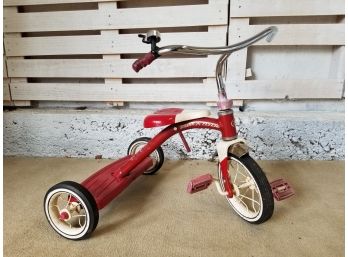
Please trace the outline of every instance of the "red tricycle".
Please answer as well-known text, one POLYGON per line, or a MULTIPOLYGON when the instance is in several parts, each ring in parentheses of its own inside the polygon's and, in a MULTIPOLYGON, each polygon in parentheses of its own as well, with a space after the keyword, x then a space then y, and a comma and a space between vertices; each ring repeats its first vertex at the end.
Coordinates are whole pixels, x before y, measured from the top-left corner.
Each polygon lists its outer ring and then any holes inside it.
POLYGON ((251 45, 264 38, 270 42, 276 31, 276 27, 270 27, 254 36, 237 44, 220 47, 198 47, 182 45, 156 46, 160 39, 160 32, 151 29, 146 35, 139 35, 144 43, 151 45, 151 51, 133 63, 133 69, 137 72, 162 56, 175 53, 198 55, 221 55, 216 65, 216 79, 218 91, 218 118, 210 117, 209 110, 198 110, 190 111, 177 108, 168 108, 157 111, 145 118, 143 127, 148 128, 166 126, 163 130, 151 139, 144 137, 134 140, 130 145, 126 156, 106 166, 93 174, 81 183, 66 181, 57 184, 50 188, 44 197, 44 210, 49 223, 56 232, 67 239, 77 240, 86 238, 94 231, 98 223, 99 211, 118 195, 134 180, 142 174, 150 175, 156 173, 161 167, 164 161, 164 155, 161 145, 169 138, 176 134, 180 136, 186 149, 190 150, 182 132, 191 129, 213 129, 221 132, 221 140, 217 143, 218 163, 218 179, 209 174, 203 175, 190 181, 187 189, 189 193, 194 193, 205 189, 214 182, 219 193, 225 197, 232 208, 241 218, 251 223, 257 224, 265 222, 272 216, 274 208, 274 196, 278 201, 295 194, 288 183, 281 179, 270 184, 262 170, 254 160, 249 156, 247 143, 242 138, 238 138, 232 108, 232 100, 227 98, 222 72, 225 63, 230 54, 251 45))

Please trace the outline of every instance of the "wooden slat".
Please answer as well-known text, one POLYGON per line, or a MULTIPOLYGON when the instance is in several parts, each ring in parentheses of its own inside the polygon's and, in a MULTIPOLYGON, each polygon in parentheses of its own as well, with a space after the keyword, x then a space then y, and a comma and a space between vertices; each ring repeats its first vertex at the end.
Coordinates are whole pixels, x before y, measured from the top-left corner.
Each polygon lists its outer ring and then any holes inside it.
POLYGON ((3 100, 6 101, 10 101, 11 99, 10 89, 9 85, 10 83, 10 79, 6 78, 4 78, 3 81, 3 100))
POLYGON ((14 99, 56 100, 69 101, 138 101, 142 102, 149 101, 156 101, 160 102, 171 101, 195 102, 199 101, 203 102, 216 100, 216 90, 215 85, 191 84, 106 84, 71 84, 37 83, 18 83, 10 85, 14 99))
POLYGON ((203 5, 172 6, 168 7, 133 8, 125 9, 110 9, 107 14, 99 10, 75 11, 52 12, 36 13, 21 13, 11 14, 7 12, 7 7, 4 8, 4 32, 24 32, 47 31, 95 30, 106 29, 122 29, 141 28, 191 26, 216 25, 223 25, 227 24, 227 5, 224 3, 218 3, 203 5))
MULTIPOLYGON (((232 79, 233 80, 241 80, 241 81, 245 80, 246 68, 247 56, 247 52, 248 50, 249 49, 245 48, 241 50, 233 53, 232 53, 227 62, 228 64, 227 68, 227 72, 228 78, 232 79)), ((249 18, 238 18, 232 20, 234 21, 230 23, 229 34, 229 44, 231 44, 242 41, 243 39, 241 35, 240 36, 240 31, 244 28, 249 26, 249 18)))
MULTIPOLYGON (((117 8, 117 3, 115 2, 109 2, 105 3, 98 3, 98 9, 102 10, 107 12, 108 9, 113 8, 117 8)), ((101 36, 104 36, 109 37, 114 35, 118 35, 119 31, 117 30, 105 30, 107 31, 102 30, 101 32, 101 36)), ((113 78, 114 79, 109 79, 105 78, 104 81, 105 84, 122 84, 122 80, 121 78, 117 79, 113 78)), ((119 55, 103 55, 103 59, 108 59, 112 60, 116 59, 118 60, 122 57, 119 55)), ((124 106, 124 102, 117 102, 113 101, 113 102, 108 103, 114 106, 124 106)))
MULTIPOLYGON (((213 84, 125 84, 89 84, 55 83, 12 83, 11 88, 12 98, 15 100, 50 100, 73 101, 134 101, 143 102, 147 101, 160 102, 170 101, 185 102, 211 102, 216 101, 216 86, 213 84), (162 94, 153 94, 158 91, 162 94)), ((341 98, 343 80, 254 80, 239 82, 230 82, 226 84, 229 92, 229 96, 234 99, 281 99, 288 98, 292 99, 315 98, 341 98)))
POLYGON ((333 49, 330 67, 329 74, 329 78, 335 78, 344 79, 345 77, 345 56, 344 54, 345 50, 345 46, 340 46, 338 47, 333 49))
POLYGON ((345 8, 344 3, 345 5, 345 0, 302 0, 299 2, 292 0, 230 0, 230 17, 243 17, 284 16, 303 16, 326 15, 344 15, 345 8))
MULTIPOLYGON (((344 24, 283 24, 279 25, 274 25, 278 27, 278 32, 270 43, 265 40, 261 40, 254 45, 344 45, 345 43, 344 30, 345 32, 344 24)), ((238 31, 238 35, 230 37, 231 43, 235 43, 252 36, 266 28, 270 25, 250 25, 248 26, 242 26, 238 31)), ((232 20, 231 24, 234 22, 232 20)))
MULTIPOLYGON (((227 68, 226 72, 228 76, 228 78, 230 78, 234 80, 241 80, 241 81, 245 80, 245 76, 247 56, 248 49, 246 48, 245 48, 241 50, 233 53, 232 53, 227 62, 227 68)), ((232 44, 231 39, 235 37, 238 38, 239 29, 249 25, 249 18, 236 18, 230 23, 229 30, 229 34, 228 32, 229 37, 228 44, 232 44)), ((244 100, 238 99, 239 100, 233 99, 233 105, 235 106, 239 106, 239 107, 244 105, 244 100)))
MULTIPOLYGON (((22 57, 8 57, 6 58, 7 74, 10 79, 10 82, 17 83, 26 83, 28 79, 24 78, 12 78, 9 74, 7 65, 9 60, 12 61, 21 60, 25 59, 22 57)), ((11 101, 6 101, 6 104, 4 105, 19 106, 29 106, 31 105, 31 101, 13 101, 12 97, 11 96, 11 91, 10 86, 8 86, 10 95, 11 101)), ((6 10, 9 15, 14 15, 18 13, 18 8, 16 7, 6 7, 6 10)), ((21 33, 5 33, 4 36, 10 38, 19 38, 21 37, 21 33)), ((5 48, 5 52, 6 54, 6 50, 5 48)))
MULTIPOLYGON (((345 77, 345 47, 343 44, 342 46, 334 47, 333 48, 329 73, 329 78, 333 78, 344 79, 345 77)), ((339 17, 337 21, 340 23, 338 24, 344 25, 345 23, 345 17, 339 17)), ((343 98, 345 93, 343 89, 343 98)))
POLYGON ((303 79, 301 80, 258 80, 236 81, 235 82, 231 81, 226 82, 227 90, 229 96, 234 99, 309 99, 315 98, 330 99, 328 98, 337 99, 341 99, 344 80, 327 79, 309 80, 303 79))
POLYGON ((3 56, 3 78, 7 78, 8 77, 7 68, 6 60, 6 56, 3 56))
MULTIPOLYGON (((115 33, 110 35, 69 36, 45 37, 5 38, 4 40, 7 56, 27 56, 50 55, 88 54, 115 54, 138 53, 144 53, 149 51, 149 45, 143 44, 137 35, 138 34, 120 34, 115 33)), ((174 33, 163 33, 160 45, 181 44, 204 46, 215 46, 224 45, 226 34, 226 30, 224 33, 216 32, 196 32, 174 33)))
POLYGON ((75 77, 80 78, 159 78, 164 77, 168 78, 179 77, 214 77, 215 65, 218 57, 213 58, 159 59, 155 61, 156 63, 149 66, 137 73, 132 70, 132 63, 136 60, 126 59, 114 60, 92 59, 38 59, 8 60, 8 75, 11 77, 42 77, 55 78, 62 77, 71 78, 75 77))
POLYGON ((91 2, 105 2, 114 1, 112 2, 119 1, 125 1, 123 0, 101 0, 103 1, 97 0, 4 0, 3 2, 3 6, 17 6, 34 5, 38 5, 57 4, 78 3, 91 2))

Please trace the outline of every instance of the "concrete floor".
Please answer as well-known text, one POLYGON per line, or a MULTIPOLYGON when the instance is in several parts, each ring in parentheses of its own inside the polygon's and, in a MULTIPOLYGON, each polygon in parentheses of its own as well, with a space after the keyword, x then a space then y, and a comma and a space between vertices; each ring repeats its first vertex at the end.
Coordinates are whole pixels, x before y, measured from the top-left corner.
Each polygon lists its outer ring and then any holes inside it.
POLYGON ((61 238, 49 227, 43 212, 43 198, 48 188, 54 184, 64 180, 81 181, 91 173, 107 164, 110 160, 42 158, 4 158, 4 256, 60 256, 188 256, 192 257, 201 256, 226 256, 251 257, 292 256, 339 257, 344 256, 344 162, 336 161, 263 161, 259 163, 270 180, 283 176, 292 184, 296 191, 296 196, 284 202, 277 202, 274 215, 269 221, 261 225, 251 225, 241 220, 228 205, 225 199, 217 194, 214 186, 199 194, 189 195, 185 191, 188 180, 196 175, 216 170, 216 163, 204 161, 166 161, 161 171, 156 176, 141 176, 121 195, 102 211, 98 227, 90 239, 76 242, 61 238))

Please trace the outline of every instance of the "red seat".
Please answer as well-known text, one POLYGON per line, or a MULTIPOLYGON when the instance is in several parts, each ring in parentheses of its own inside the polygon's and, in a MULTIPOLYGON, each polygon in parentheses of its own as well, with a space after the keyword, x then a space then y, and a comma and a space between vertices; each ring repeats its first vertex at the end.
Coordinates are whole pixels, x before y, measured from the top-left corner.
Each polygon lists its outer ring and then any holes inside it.
POLYGON ((210 112, 207 110, 192 110, 188 111, 180 108, 165 108, 167 109, 162 109, 155 112, 145 117, 144 122, 144 127, 147 128, 157 127, 169 125, 187 120, 195 119, 203 117, 206 117, 210 115, 210 112))

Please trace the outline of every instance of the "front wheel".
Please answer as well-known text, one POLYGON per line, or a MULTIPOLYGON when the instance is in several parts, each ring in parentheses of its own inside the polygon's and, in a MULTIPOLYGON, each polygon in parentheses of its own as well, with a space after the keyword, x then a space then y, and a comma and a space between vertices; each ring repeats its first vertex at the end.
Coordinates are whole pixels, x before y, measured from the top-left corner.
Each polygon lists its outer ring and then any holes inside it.
POLYGON ((99 214, 96 202, 90 192, 81 185, 72 181, 66 181, 55 185, 49 189, 44 198, 44 206, 45 214, 49 223, 56 232, 67 239, 78 240, 87 238, 95 229, 98 223, 99 214))
MULTIPOLYGON (((226 198, 230 205, 239 216, 250 223, 259 224, 265 222, 272 216, 274 209, 274 203, 272 191, 268 181, 262 170, 259 166, 249 155, 245 155, 239 158, 231 154, 228 158, 228 171, 230 183, 233 185, 234 194, 232 198, 226 198)), ((224 185, 220 165, 219 163, 218 173, 221 187, 224 191, 224 185)))

